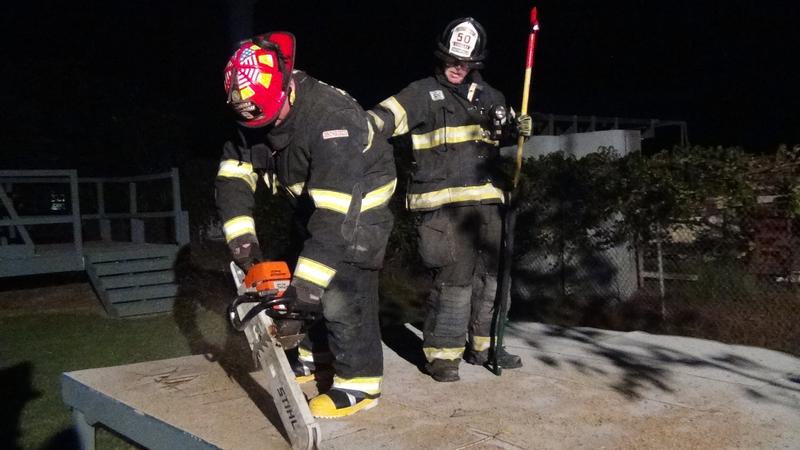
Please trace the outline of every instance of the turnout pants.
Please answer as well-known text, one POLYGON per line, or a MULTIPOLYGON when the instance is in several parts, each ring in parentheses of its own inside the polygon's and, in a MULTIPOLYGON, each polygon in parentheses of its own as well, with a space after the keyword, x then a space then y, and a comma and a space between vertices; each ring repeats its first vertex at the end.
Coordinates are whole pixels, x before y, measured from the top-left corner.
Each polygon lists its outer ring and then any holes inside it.
POLYGON ((502 230, 500 205, 476 205, 474 206, 446 207, 424 214, 419 229, 419 251, 424 263, 434 270, 434 285, 428 297, 424 331, 423 350, 429 362, 438 359, 454 360, 461 358, 467 341, 472 351, 480 352, 489 350, 492 312, 496 294, 502 230))
POLYGON ((378 282, 378 270, 360 268, 353 264, 345 263, 340 267, 322 299, 324 321, 319 322, 312 326, 300 349, 300 358, 304 360, 304 355, 317 362, 332 357, 335 374, 333 387, 353 389, 374 394, 379 393, 383 370, 382 348, 379 325, 378 282))

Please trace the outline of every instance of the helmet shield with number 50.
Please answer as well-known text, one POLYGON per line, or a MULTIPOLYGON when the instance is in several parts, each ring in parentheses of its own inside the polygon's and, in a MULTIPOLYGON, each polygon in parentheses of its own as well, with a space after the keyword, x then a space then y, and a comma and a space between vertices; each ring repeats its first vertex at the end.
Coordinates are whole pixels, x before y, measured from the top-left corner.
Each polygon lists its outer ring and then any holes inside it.
POLYGON ((471 68, 479 69, 483 67, 483 62, 487 55, 486 43, 487 39, 484 29, 476 20, 470 17, 456 19, 449 23, 439 38, 434 54, 446 64, 454 64, 458 62, 464 62, 471 68))
POLYGON ((268 125, 276 120, 289 94, 289 82, 294 63, 295 38, 290 32, 272 32, 244 41, 229 60, 225 68, 224 83, 228 102, 240 119, 239 123, 244 126, 253 128, 268 125))

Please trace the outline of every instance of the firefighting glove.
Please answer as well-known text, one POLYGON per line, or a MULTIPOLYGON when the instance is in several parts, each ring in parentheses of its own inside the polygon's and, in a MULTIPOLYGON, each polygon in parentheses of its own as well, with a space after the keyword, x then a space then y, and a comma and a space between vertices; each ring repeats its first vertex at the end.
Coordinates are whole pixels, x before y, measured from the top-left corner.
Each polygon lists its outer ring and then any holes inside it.
POLYGON ((245 273, 254 265, 263 260, 263 257, 258 242, 253 235, 244 235, 233 239, 228 244, 231 251, 232 257, 236 265, 240 267, 245 273))
POLYGON ((516 120, 517 129, 518 135, 526 137, 530 137, 532 134, 532 128, 533 128, 531 115, 524 114, 519 116, 516 120))
POLYGON ((295 279, 283 294, 281 303, 284 304, 289 312, 311 315, 321 314, 322 310, 321 298, 325 290, 313 284, 299 279, 295 279))

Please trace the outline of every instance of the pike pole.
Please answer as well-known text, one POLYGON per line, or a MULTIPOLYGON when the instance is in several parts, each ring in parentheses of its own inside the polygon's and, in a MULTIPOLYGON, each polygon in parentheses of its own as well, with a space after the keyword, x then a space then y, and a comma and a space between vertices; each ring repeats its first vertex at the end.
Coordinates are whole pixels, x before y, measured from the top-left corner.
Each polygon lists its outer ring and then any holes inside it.
MULTIPOLYGON (((503 247, 501 257, 501 267, 502 271, 501 284, 495 304, 492 327, 490 358, 488 364, 491 371, 498 376, 502 374, 502 368, 498 362, 497 356, 498 350, 502 348, 506 317, 509 308, 511 289, 511 270, 513 254, 513 245, 516 216, 517 187, 520 179, 525 136, 520 135, 518 139, 514 173, 511 192, 507 194, 507 202, 503 231, 503 247)), ((528 111, 531 78, 534 62, 535 41, 539 26, 536 7, 533 7, 530 14, 530 30, 528 39, 522 101, 520 115, 526 115, 528 111)))

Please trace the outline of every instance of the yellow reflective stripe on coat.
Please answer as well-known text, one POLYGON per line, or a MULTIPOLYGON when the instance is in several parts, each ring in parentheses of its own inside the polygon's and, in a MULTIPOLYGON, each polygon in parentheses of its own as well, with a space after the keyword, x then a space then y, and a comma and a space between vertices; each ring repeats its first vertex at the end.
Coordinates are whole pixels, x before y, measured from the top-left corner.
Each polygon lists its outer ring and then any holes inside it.
POLYGON ((309 362, 314 362, 314 358, 313 354, 311 350, 301 345, 302 346, 298 346, 298 358, 300 361, 309 362))
MULTIPOLYGON (((341 192, 331 190, 319 189, 310 189, 309 192, 317 208, 330 210, 344 214, 348 213, 352 200, 352 196, 341 192)), ((374 190, 369 192, 363 197, 361 205, 360 213, 388 203, 396 188, 397 179, 393 179, 392 181, 374 190)))
POLYGON ((504 199, 503 191, 489 183, 478 186, 455 187, 419 194, 408 194, 407 199, 407 208, 411 210, 436 208, 445 204, 496 199, 503 203, 504 199))
POLYGON ((256 234, 256 232, 253 218, 249 216, 237 216, 225 222, 223 226, 226 241, 229 242, 238 237, 247 234, 256 234))
POLYGON ((335 388, 354 390, 374 395, 381 393, 381 387, 382 377, 359 377, 347 379, 338 376, 334 376, 334 379, 332 387, 335 388))
POLYGON ((252 191, 256 191, 256 186, 257 174, 254 173, 252 164, 235 160, 224 160, 220 162, 217 177, 234 178, 243 180, 249 185, 252 191))
POLYGON ((371 111, 367 111, 367 112, 373 119, 379 131, 383 131, 385 123, 384 123, 383 119, 379 117, 376 113, 370 110, 371 111))
POLYGON ((309 189, 309 193, 313 200, 317 208, 330 210, 344 214, 348 212, 352 198, 352 196, 347 194, 335 191, 322 189, 309 189))
POLYGON ((470 125, 455 127, 443 127, 424 134, 412 134, 412 148, 415 150, 422 150, 436 147, 446 143, 455 143, 484 140, 483 131, 479 125, 470 125))
POLYGON ((392 181, 366 194, 362 201, 361 208, 361 212, 386 204, 391 198, 396 188, 397 180, 393 179, 392 181))
POLYGON ((454 360, 462 357, 464 349, 463 347, 451 348, 444 348, 424 347, 423 351, 426 357, 427 361, 431 362, 435 359, 450 360, 454 360))
POLYGON ((491 337, 483 336, 473 336, 471 340, 472 348, 474 351, 479 352, 483 351, 489 348, 491 341, 491 337))
POLYGON ((334 276, 336 272, 333 268, 313 260, 303 257, 299 257, 294 273, 294 276, 311 282, 323 288, 327 288, 334 276))
POLYGON ((300 182, 287 186, 286 187, 286 188, 290 193, 296 197, 299 197, 302 193, 305 186, 305 182, 300 182))
POLYGON ((395 128, 392 136, 398 136, 407 133, 409 130, 406 111, 400 103, 394 97, 390 97, 379 104, 381 106, 389 110, 394 116, 394 120, 395 128))
POLYGON ((362 152, 363 153, 364 153, 370 149, 373 141, 374 135, 374 130, 372 124, 368 118, 366 120, 367 124, 368 134, 368 140, 367 144, 362 152))

